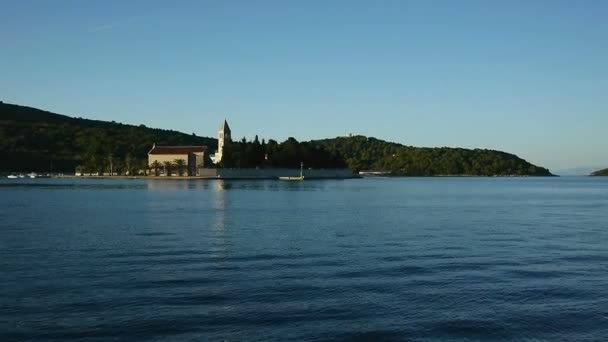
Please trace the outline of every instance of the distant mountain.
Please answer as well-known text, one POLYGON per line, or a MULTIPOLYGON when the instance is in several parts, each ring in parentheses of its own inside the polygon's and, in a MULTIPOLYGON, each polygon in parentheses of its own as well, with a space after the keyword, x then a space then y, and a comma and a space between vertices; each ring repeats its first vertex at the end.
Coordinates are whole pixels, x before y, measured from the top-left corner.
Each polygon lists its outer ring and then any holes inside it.
POLYGON ((207 145, 213 150, 217 145, 216 139, 191 135, 169 130, 149 128, 143 125, 136 126, 112 122, 75 118, 33 108, 0 102, 0 171, 73 172, 76 166, 81 165, 94 169, 103 169, 112 160, 115 169, 142 168, 147 165, 147 153, 153 143, 165 145, 207 145))
POLYGON ((387 171, 394 175, 417 176, 458 175, 483 176, 508 176, 512 175, 523 176, 553 176, 548 169, 534 165, 514 155, 499 151, 480 149, 449 148, 445 147, 438 148, 413 147, 362 136, 355 136, 313 141, 322 146, 328 151, 344 158, 351 169, 356 170, 366 170, 387 171))
POLYGON ((594 171, 599 169, 602 167, 596 166, 585 166, 583 167, 579 167, 567 169, 562 169, 554 171, 557 174, 561 176, 586 176, 590 174, 594 171))
POLYGON ((608 176, 608 168, 600 170, 591 173, 592 176, 608 176))

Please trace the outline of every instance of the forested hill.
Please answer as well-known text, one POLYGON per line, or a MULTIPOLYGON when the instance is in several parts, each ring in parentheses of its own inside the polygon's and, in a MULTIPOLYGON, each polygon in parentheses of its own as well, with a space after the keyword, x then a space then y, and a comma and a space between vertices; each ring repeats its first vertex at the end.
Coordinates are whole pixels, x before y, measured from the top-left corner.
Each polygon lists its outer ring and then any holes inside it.
POLYGON ((349 167, 354 170, 378 170, 390 172, 394 175, 423 176, 450 175, 468 175, 491 176, 497 175, 504 176, 511 175, 552 176, 548 169, 534 165, 514 155, 503 152, 483 149, 443 148, 431 148, 413 147, 362 136, 354 136, 313 141, 323 147, 328 151, 344 158, 349 167))
MULTIPOLYGON (((23 171, 49 172, 73 172, 79 165, 90 171, 107 171, 110 160, 116 172, 147 168, 147 153, 154 142, 160 145, 207 145, 212 152, 217 148, 217 140, 169 130, 156 129, 119 123, 68 117, 33 108, 9 104, 0 102, 0 172, 23 171)), ((552 175, 547 169, 533 165, 515 155, 491 150, 452 148, 426 148, 412 147, 361 136, 355 136, 312 141, 300 143, 291 138, 282 143, 271 140, 267 143, 239 141, 228 145, 223 164, 230 167, 296 167, 301 160, 309 167, 322 168, 339 167, 345 164, 354 171, 369 170, 388 171, 395 175, 420 176, 451 175, 522 175, 545 176, 552 175)))
POLYGON ((608 168, 600 170, 599 170, 592 173, 591 175, 594 176, 608 176, 608 168))
POLYGON ((137 126, 118 123, 69 117, 29 107, 0 103, 0 171, 73 172, 77 165, 87 166, 92 169, 102 169, 112 159, 115 168, 143 168, 147 163, 147 153, 154 142, 163 145, 207 145, 213 152, 217 145, 217 140, 168 130, 147 128, 143 125, 137 126))

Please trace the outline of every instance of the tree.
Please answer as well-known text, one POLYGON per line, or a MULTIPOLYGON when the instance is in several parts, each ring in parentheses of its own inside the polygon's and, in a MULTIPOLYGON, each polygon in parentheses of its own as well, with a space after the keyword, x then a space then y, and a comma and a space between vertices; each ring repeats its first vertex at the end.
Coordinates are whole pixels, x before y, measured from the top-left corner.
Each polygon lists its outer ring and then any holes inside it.
POLYGON ((166 161, 163 163, 165 176, 171 176, 172 174, 172 168, 173 164, 171 162, 167 161, 166 161))
POLYGON ((199 167, 204 167, 209 168, 213 163, 211 159, 209 154, 208 153, 204 153, 204 156, 203 163, 200 164, 196 166, 197 170, 199 167))
POLYGON ((111 151, 108 155, 108 160, 110 171, 110 176, 113 176, 114 174, 114 163, 113 165, 114 160, 114 156, 112 152, 111 151))
POLYGON ((148 160, 146 159, 135 159, 134 164, 134 174, 143 175, 147 174, 146 173, 146 170, 148 170, 150 166, 149 167, 148 160))
POLYGON ((178 173, 179 177, 183 175, 183 171, 186 165, 186 161, 183 159, 175 159, 174 162, 175 167, 177 168, 178 173))
POLYGON ((134 173, 134 163, 132 155, 130 153, 127 153, 126 157, 125 155, 125 163, 124 163, 127 175, 133 175, 134 173))
POLYGON ((159 176, 160 174, 160 169, 161 165, 156 159, 150 166, 154 171, 155 176, 159 176))

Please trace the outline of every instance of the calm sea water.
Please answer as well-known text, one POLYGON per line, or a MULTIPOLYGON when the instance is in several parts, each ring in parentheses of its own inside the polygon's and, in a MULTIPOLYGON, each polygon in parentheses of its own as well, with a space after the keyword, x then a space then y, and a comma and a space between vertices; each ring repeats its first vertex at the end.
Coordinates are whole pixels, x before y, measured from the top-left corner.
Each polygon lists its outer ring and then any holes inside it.
POLYGON ((142 340, 217 340, 221 341, 352 340, 388 341, 417 340, 606 340, 608 336, 608 178, 418 178, 288 182, 270 181, 0 180, 0 340, 142 340))

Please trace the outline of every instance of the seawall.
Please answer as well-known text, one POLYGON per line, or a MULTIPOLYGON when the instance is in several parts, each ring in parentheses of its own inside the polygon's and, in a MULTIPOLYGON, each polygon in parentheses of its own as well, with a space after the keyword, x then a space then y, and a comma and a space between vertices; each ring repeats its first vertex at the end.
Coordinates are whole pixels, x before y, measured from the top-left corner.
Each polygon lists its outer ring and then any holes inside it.
MULTIPOLYGON (((238 169, 221 168, 215 169, 204 169, 202 168, 197 171, 199 177, 204 177, 226 179, 277 179, 280 177, 295 177, 300 176, 300 169, 276 168, 270 168, 256 169, 252 168, 238 169)), ((359 178, 349 169, 306 169, 302 171, 305 179, 336 179, 359 178)))

